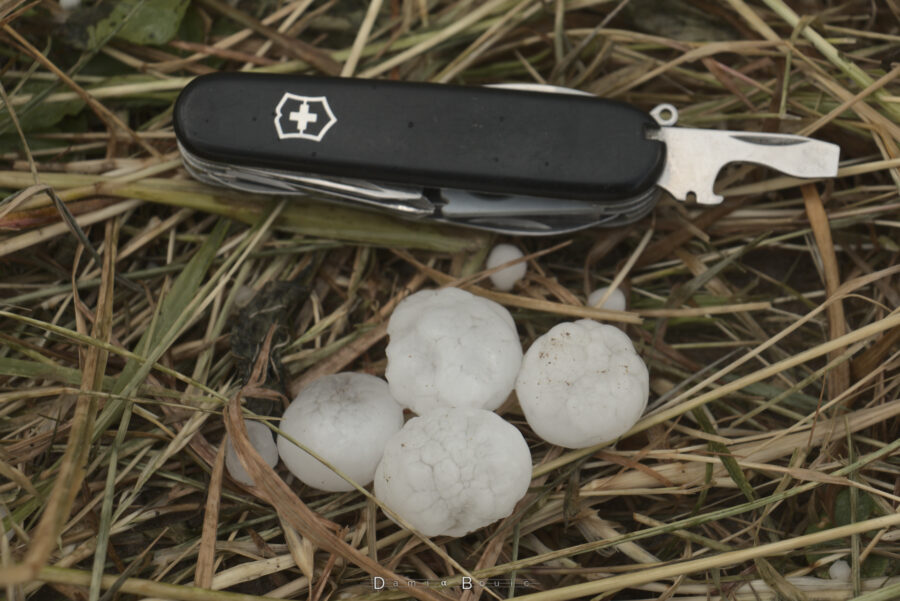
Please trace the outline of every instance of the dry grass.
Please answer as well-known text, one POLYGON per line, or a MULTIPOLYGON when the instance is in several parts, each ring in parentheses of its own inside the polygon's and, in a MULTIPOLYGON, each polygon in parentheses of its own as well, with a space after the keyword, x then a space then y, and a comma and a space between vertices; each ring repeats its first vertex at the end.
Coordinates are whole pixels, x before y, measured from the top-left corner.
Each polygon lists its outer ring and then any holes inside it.
MULTIPOLYGON (((0 295, 0 504, 8 537, 0 536, 0 586, 8 599, 322 599, 465 598, 708 600, 884 600, 900 598, 900 196, 899 2, 750 1, 539 0, 342 2, 195 2, 188 13, 200 34, 155 47, 104 39, 81 59, 56 36, 57 3, 46 1, 0 3, 3 42, 0 187, 10 195, 0 207, 0 295), (730 166, 718 179, 727 202, 703 211, 665 199, 645 222, 613 230, 592 230, 562 239, 511 239, 530 254, 528 278, 510 294, 493 292, 483 280, 482 261, 494 239, 483 233, 398 221, 310 200, 288 201, 237 194, 192 182, 181 167, 171 127, 171 102, 191 77, 204 72, 243 69, 479 84, 503 81, 538 81, 581 88, 649 109, 662 101, 678 105, 682 125, 802 133, 842 145, 841 176, 809 185, 751 166, 730 166), (651 407, 642 421, 617 444, 567 452, 536 439, 512 399, 501 411, 527 437, 535 465, 532 489, 510 518, 462 538, 426 540, 388 520, 366 490, 324 495, 261 465, 244 438, 241 399, 272 397, 272 380, 260 362, 249 377, 231 350, 238 308, 270 282, 293 280, 310 264, 318 265, 305 302, 290 309, 291 335, 280 348, 288 394, 316 376, 348 369, 383 374, 386 319, 396 302, 415 289, 456 283, 504 304, 514 313, 525 345, 561 320, 589 316, 618 323, 632 336, 651 370, 651 407), (219 446, 227 428, 261 486, 247 490, 223 475, 219 446), (613 281, 630 294, 629 312, 613 313, 583 306, 590 290, 613 281), (80 112, 43 131, 27 121, 29 113, 84 102, 80 112), (838 559, 853 566, 850 582, 828 580, 828 567, 838 559), (117 77, 89 67, 110 64, 117 77), (464 590, 468 577, 487 586, 464 590)), ((272 334, 260 344, 264 358, 277 342, 272 334)))

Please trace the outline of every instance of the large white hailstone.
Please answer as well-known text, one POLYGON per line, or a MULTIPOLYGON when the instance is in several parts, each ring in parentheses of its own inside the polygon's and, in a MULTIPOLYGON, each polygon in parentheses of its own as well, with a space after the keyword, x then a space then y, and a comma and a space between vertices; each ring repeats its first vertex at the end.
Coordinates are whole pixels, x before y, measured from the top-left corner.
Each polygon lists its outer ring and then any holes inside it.
POLYGON ((829 567, 829 578, 836 581, 849 582, 852 574, 852 569, 848 562, 841 560, 836 560, 829 567))
POLYGON ((526 493, 531 479, 531 456, 526 442, 518 430, 493 412, 469 408, 444 408, 410 420, 388 443, 374 478, 374 495, 418 531, 427 536, 447 535, 461 536, 511 514, 516 504, 526 493))
POLYGON ((421 415, 441 407, 470 407, 491 410, 500 406, 512 390, 521 364, 522 356, 521 346, 512 316, 499 304, 456 288, 421 291, 411 295, 398 304, 390 319, 387 331, 390 338, 386 351, 388 361, 385 375, 395 400, 421 415))
POLYGON ((649 375, 646 367, 635 351, 631 340, 618 328, 586 319, 557 325, 535 341, 526 353, 516 385, 517 396, 529 424, 537 435, 551 443, 570 448, 581 448, 618 438, 635 424, 645 409, 649 395, 649 375))
POLYGON ((403 426, 402 408, 394 401, 385 381, 372 375, 357 373, 340 373, 323 377, 313 382, 301 391, 285 412, 281 422, 277 445, 281 459, 292 473, 307 485, 326 491, 346 491, 354 489, 352 485, 317 459, 293 443, 288 437, 307 447, 361 486, 371 482, 387 440, 403 426))
POLYGON ((609 289, 609 287, 601 287, 591 293, 588 298, 587 305, 593 307, 609 310, 622 311, 626 310, 626 299, 624 294, 618 287, 611 293, 602 306, 596 307, 609 289))
MULTIPOLYGON (((497 290, 504 291, 508 291, 512 289, 516 283, 524 277, 527 267, 524 261, 500 270, 490 275, 489 278, 497 290)), ((492 249, 486 261, 486 266, 488 270, 508 262, 523 257, 523 254, 519 248, 510 244, 499 244, 492 249)))
MULTIPOLYGON (((278 461, 278 452, 275 442, 273 432, 264 423, 256 421, 246 421, 247 436, 251 444, 269 466, 274 467, 278 461)), ((254 482, 242 464, 230 439, 226 437, 226 447, 225 466, 230 476, 236 481, 248 486, 253 486, 254 482)))

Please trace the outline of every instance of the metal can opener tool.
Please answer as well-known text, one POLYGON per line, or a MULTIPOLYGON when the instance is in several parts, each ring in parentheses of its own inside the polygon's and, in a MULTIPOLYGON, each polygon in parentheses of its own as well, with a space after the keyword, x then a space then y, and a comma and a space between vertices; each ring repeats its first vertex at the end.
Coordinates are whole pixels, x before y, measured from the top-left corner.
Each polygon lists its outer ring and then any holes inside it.
POLYGON ((615 226, 634 222, 652 211, 662 189, 681 201, 693 199, 700 205, 718 204, 723 198, 712 191, 716 176, 723 166, 734 161, 761 164, 798 178, 823 178, 836 176, 839 158, 838 145, 795 135, 675 127, 678 110, 665 103, 648 114, 630 105, 565 88, 535 84, 470 87, 407 82, 286 75, 223 73, 198 77, 183 90, 176 103, 173 124, 186 169, 198 180, 254 193, 321 196, 360 204, 410 218, 432 220, 518 235, 547 235, 567 233, 593 226, 615 226))

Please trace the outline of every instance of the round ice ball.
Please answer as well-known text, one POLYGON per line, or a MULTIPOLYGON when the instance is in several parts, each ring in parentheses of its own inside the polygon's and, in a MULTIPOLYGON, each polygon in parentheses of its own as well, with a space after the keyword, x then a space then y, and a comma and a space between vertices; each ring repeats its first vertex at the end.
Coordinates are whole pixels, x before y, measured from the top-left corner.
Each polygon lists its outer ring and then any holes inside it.
MULTIPOLYGON (((490 275, 489 278, 496 289, 502 291, 508 291, 512 289, 516 283, 524 277, 527 269, 526 262, 522 261, 513 265, 500 270, 490 275)), ((516 246, 509 244, 498 244, 491 251, 486 261, 486 266, 488 270, 493 268, 524 256, 521 250, 516 246)))
POLYGON ((516 383, 516 392, 527 421, 537 435, 551 443, 570 448, 581 448, 613 440, 627 432, 638 421, 646 406, 649 395, 649 374, 643 361, 636 353, 630 339, 618 328, 586 319, 559 324, 537 339, 527 351, 516 383))
MULTIPOLYGON (((270 467, 274 467, 278 461, 278 454, 273 433, 264 423, 256 421, 245 421, 248 439, 253 447, 270 467)), ((226 437, 226 447, 225 466, 230 476, 236 481, 248 486, 253 486, 254 482, 240 460, 230 439, 226 437)))
POLYGON ((829 567, 829 577, 833 580, 845 582, 849 582, 851 578, 852 570, 851 566, 845 560, 835 560, 829 567))
POLYGON ((597 306, 609 289, 608 287, 601 287, 591 293, 588 298, 587 305, 593 307, 609 310, 622 311, 626 310, 626 298, 621 289, 617 288, 611 293, 602 306, 597 306))
POLYGON ((281 422, 277 445, 280 457, 290 471, 305 484, 326 491, 345 491, 354 489, 352 485, 317 459, 295 444, 292 439, 308 448, 361 486, 371 482, 387 440, 403 426, 402 408, 393 400, 386 381, 371 375, 358 373, 339 373, 316 380, 303 389, 285 412, 281 422))

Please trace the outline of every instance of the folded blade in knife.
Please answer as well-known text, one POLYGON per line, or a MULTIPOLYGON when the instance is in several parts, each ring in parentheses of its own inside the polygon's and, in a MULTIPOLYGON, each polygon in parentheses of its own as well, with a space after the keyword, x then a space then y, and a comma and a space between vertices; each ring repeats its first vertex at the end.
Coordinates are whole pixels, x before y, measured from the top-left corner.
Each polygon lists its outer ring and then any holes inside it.
POLYGON ((254 192, 301 195, 311 191, 412 217, 437 220, 507 233, 532 235, 565 233, 596 225, 617 225, 638 220, 652 210, 662 187, 684 200, 692 193, 700 203, 716 202, 711 186, 722 164, 735 160, 758 162, 804 177, 828 177, 837 171, 837 146, 796 136, 674 128, 660 113, 647 114, 627 104, 579 93, 547 94, 561 89, 538 86, 463 87, 420 83, 297 76, 231 73, 200 76, 185 88, 175 105, 174 124, 187 169, 200 180, 254 192), (819 164, 805 160, 806 155, 817 156, 819 164), (805 168, 783 169, 788 162, 805 168))

